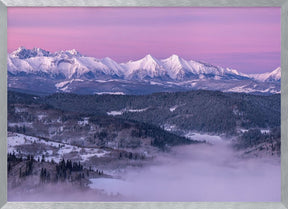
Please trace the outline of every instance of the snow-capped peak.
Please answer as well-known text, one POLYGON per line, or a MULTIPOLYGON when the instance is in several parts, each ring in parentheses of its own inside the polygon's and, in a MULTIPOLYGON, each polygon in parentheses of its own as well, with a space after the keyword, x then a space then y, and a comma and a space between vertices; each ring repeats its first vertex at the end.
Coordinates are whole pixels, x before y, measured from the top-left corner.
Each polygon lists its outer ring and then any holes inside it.
POLYGON ((73 49, 71 50, 66 50, 66 53, 68 53, 72 55, 80 55, 80 54, 77 50, 73 49))
POLYGON ((187 61, 177 55, 174 54, 169 57, 165 59, 161 60, 162 63, 168 74, 170 78, 178 80, 182 80, 185 76, 186 75, 192 72, 193 70, 192 68, 187 61))
POLYGON ((240 74, 237 70, 229 68, 226 68, 227 71, 237 75, 241 75, 240 74))
POLYGON ((143 59, 149 60, 154 59, 151 54, 147 54, 143 59))
POLYGON ((27 50, 24 46, 20 46, 20 47, 16 49, 16 50, 11 53, 11 54, 16 53, 18 53, 22 51, 23 50, 27 50))
POLYGON ((162 62, 167 63, 173 64, 176 65, 174 64, 181 65, 183 67, 189 68, 187 65, 187 61, 175 54, 171 55, 171 56, 167 58, 162 60, 162 62))
POLYGON ((279 82, 281 79, 281 68, 278 68, 272 72, 261 74, 254 74, 250 75, 241 73, 234 69, 220 67, 203 62, 190 60, 188 61, 174 54, 165 59, 159 60, 148 54, 141 59, 120 64, 108 57, 102 59, 98 59, 81 55, 76 49, 60 51, 53 53, 39 48, 27 49, 24 47, 20 47, 8 56, 8 70, 11 74, 16 75, 22 72, 29 74, 42 75, 49 76, 53 78, 57 77, 64 78, 83 78, 91 79, 95 78, 99 79, 100 77, 106 79, 118 77, 120 79, 135 80, 155 79, 165 81, 173 81, 178 82, 201 79, 202 80, 212 79, 219 80, 245 80, 250 79, 263 82, 279 82))
POLYGON ((106 57, 102 59, 101 62, 105 65, 111 70, 112 70, 113 73, 119 76, 122 76, 123 74, 124 69, 123 69, 121 65, 116 62, 112 59, 108 57, 106 57))
POLYGON ((148 54, 143 58, 139 60, 135 61, 130 61, 127 63, 122 63, 121 66, 123 67, 125 76, 126 78, 131 79, 133 78, 142 79, 146 77, 155 78, 153 77, 158 77, 164 74, 165 74, 163 67, 161 62, 152 56, 153 55, 148 54))
POLYGON ((277 79, 281 79, 281 67, 276 68, 274 71, 273 70, 270 74, 270 75, 277 79))
POLYGON ((138 62, 141 63, 139 62, 145 63, 143 62, 147 63, 151 63, 149 64, 153 63, 157 65, 159 65, 159 61, 150 54, 147 54, 145 57, 137 61, 134 62, 138 62))
POLYGON ((163 63, 178 64, 182 65, 184 63, 182 62, 187 62, 187 61, 175 54, 174 54, 169 57, 165 59, 162 59, 161 62, 163 63))
POLYGON ((11 53, 10 56, 14 57, 18 57, 20 59, 25 59, 33 57, 42 56, 49 56, 50 54, 50 52, 39 48, 27 49, 24 47, 22 46, 20 47, 16 50, 11 53))
POLYGON ((166 59, 175 60, 179 60, 179 56, 175 54, 172 55, 168 58, 166 59))
POLYGON ((259 74, 251 74, 250 77, 258 81, 265 82, 277 82, 281 81, 281 67, 279 67, 274 70, 275 71, 259 74))
POLYGON ((82 56, 77 50, 73 49, 69 50, 64 50, 58 51, 53 54, 56 56, 67 56, 71 57, 73 56, 77 57, 82 56))

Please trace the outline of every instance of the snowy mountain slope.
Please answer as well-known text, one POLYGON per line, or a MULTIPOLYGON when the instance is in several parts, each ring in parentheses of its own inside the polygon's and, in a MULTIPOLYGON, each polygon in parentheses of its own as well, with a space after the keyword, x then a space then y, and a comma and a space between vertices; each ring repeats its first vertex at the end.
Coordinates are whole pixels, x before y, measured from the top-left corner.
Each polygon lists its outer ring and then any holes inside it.
POLYGON ((163 64, 163 66, 167 69, 169 77, 175 80, 181 80, 186 76, 190 76, 195 78, 197 77, 196 74, 198 74, 194 72, 194 70, 190 64, 190 63, 185 60, 181 58, 177 55, 173 55, 169 57, 169 58, 161 60, 163 64))
POLYGON ((206 63, 192 60, 188 61, 182 58, 177 55, 173 55, 165 59, 159 60, 149 54, 139 60, 119 64, 110 58, 98 59, 81 55, 77 50, 72 50, 60 51, 53 53, 38 48, 30 49, 21 47, 8 55, 8 84, 10 88, 27 89, 39 90, 39 83, 42 83, 41 88, 48 89, 48 92, 62 91, 65 92, 97 93, 106 92, 121 92, 126 94, 135 91, 131 88, 137 89, 136 94, 141 94, 145 92, 170 91, 177 87, 175 90, 204 89, 226 91, 246 92, 253 93, 280 93, 281 68, 278 68, 270 73, 256 74, 244 74, 232 69, 216 66, 206 63), (37 85, 33 86, 30 82, 32 76, 37 85), (150 88, 155 89, 150 91, 144 90, 144 86, 150 88), (219 81, 224 82, 224 84, 219 83, 219 81))
POLYGON ((280 67, 274 70, 274 71, 261 74, 251 74, 250 77, 254 78, 256 80, 264 82, 277 82, 281 81, 281 69, 280 67))
MULTIPOLYGON (((16 155, 20 154, 19 151, 19 147, 23 146, 36 145, 36 148, 34 148, 34 155, 35 159, 41 158, 45 152, 45 159, 51 161, 52 159, 56 162, 59 163, 65 156, 73 154, 78 153, 77 159, 82 162, 89 160, 88 159, 93 156, 98 157, 103 157, 107 154, 109 154, 109 152, 105 150, 101 149, 93 148, 85 148, 77 146, 49 140, 17 133, 8 132, 8 138, 7 136, 8 145, 7 147, 8 153, 15 153, 16 155), (37 149, 42 149, 41 152, 37 149)), ((22 150, 21 154, 29 154, 31 153, 26 153, 22 150)))
POLYGON ((25 59, 38 56, 46 56, 46 57, 50 55, 50 52, 47 51, 39 48, 33 48, 32 50, 28 49, 27 49, 24 47, 19 47, 18 49, 12 52, 10 56, 13 57, 18 57, 20 59, 25 59))
POLYGON ((122 63, 121 65, 125 70, 123 73, 125 74, 125 78, 128 79, 138 79, 153 78, 158 77, 165 76, 166 72, 166 71, 163 67, 161 62, 156 59, 149 54, 142 59, 135 61, 130 61, 126 63, 122 63))
POLYGON ((122 75, 122 67, 115 62, 109 58, 105 58, 101 60, 95 58, 82 56, 80 53, 75 50, 70 50, 57 52, 53 54, 49 52, 44 54, 41 49, 33 48, 35 49, 29 50, 22 47, 11 53, 8 57, 8 72, 12 75, 20 75, 27 74, 38 75, 46 77, 55 78, 69 79, 76 78, 81 78, 83 77, 88 79, 98 77, 105 75, 115 76, 117 77, 122 75))

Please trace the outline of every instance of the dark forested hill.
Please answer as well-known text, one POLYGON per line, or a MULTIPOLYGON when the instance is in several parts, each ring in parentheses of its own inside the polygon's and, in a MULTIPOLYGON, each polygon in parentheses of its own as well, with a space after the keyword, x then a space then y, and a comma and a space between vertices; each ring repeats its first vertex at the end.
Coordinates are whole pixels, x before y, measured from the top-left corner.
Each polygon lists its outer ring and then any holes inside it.
POLYGON ((9 102, 8 109, 8 131, 39 137, 46 139, 82 146, 95 147, 106 147, 123 149, 130 148, 143 148, 143 146, 154 146, 162 149, 167 145, 171 146, 184 144, 199 143, 197 142, 168 132, 155 125, 137 121, 120 118, 116 118, 108 115, 101 115, 83 114, 82 111, 73 111, 62 110, 55 108, 51 105, 44 103, 40 97, 19 93, 9 92, 8 97, 9 102))
POLYGON ((189 144, 195 142, 182 137, 188 131, 233 135, 240 136, 239 147, 244 147, 257 145, 273 138, 280 140, 279 134, 275 137, 275 131, 280 129, 280 95, 255 95, 235 93, 225 93, 214 91, 196 90, 198 91, 170 93, 159 93, 141 96, 105 95, 95 95, 55 94, 44 97, 13 92, 8 92, 8 131, 20 133, 83 146, 119 148, 128 149, 141 149, 145 147, 156 147, 163 148, 167 145, 189 144), (257 133, 257 140, 251 140, 251 133, 257 133), (267 129, 271 136, 265 134, 267 129), (262 135, 261 128, 264 131, 262 135))
POLYGON ((247 129, 250 128, 270 128, 280 126, 280 94, 266 96, 235 93, 226 93, 215 91, 196 90, 196 91, 169 93, 158 93, 150 95, 139 96, 105 95, 86 95, 64 94, 54 94, 41 99, 41 103, 52 106, 62 110, 95 115, 112 115, 119 118, 139 121, 160 126, 175 126, 180 129, 194 130, 206 132, 225 133, 234 133, 236 129, 241 128, 247 129))

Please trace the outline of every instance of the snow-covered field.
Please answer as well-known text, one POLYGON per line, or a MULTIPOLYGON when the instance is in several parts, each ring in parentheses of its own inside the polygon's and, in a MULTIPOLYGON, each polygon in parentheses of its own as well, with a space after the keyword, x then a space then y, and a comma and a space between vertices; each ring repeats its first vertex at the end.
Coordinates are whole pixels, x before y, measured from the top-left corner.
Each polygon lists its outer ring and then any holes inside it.
POLYGON ((235 92, 250 93, 257 92, 266 93, 270 93, 268 92, 275 94, 281 93, 281 91, 274 88, 269 87, 263 90, 256 89, 254 88, 250 88, 244 85, 245 86, 239 86, 223 91, 226 92, 235 92))
POLYGON ((26 155, 33 154, 35 159, 42 159, 42 155, 44 155, 46 160, 51 161, 52 159, 56 162, 60 162, 61 159, 65 158, 66 155, 70 155, 73 153, 77 153, 78 159, 82 162, 88 161, 90 157, 102 157, 110 152, 101 149, 93 148, 84 148, 67 144, 56 142, 50 141, 35 137, 23 135, 23 134, 14 133, 8 132, 8 144, 7 149, 8 153, 22 154, 26 155), (35 145, 35 153, 26 153, 18 147, 22 146, 26 146, 35 145), (43 147, 42 153, 37 153, 37 149, 40 147, 43 147))
POLYGON ((193 140, 200 141, 205 141, 212 144, 226 143, 229 142, 222 137, 218 135, 212 135, 201 133, 192 132, 188 132, 185 136, 186 137, 193 140))

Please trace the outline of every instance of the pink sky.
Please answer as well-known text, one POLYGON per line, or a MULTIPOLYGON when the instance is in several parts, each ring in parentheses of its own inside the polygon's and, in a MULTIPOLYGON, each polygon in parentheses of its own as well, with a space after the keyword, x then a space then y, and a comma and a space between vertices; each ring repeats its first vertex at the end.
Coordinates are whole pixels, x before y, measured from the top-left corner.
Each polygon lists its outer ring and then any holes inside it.
POLYGON ((100 58, 109 57, 118 62, 124 62, 139 59, 148 54, 160 59, 176 54, 188 60, 199 60, 225 67, 231 67, 245 73, 267 72, 275 69, 280 66, 281 37, 281 8, 276 8, 8 8, 8 50, 9 54, 20 46, 28 48, 39 47, 52 52, 60 50, 75 49, 84 55, 100 58))

